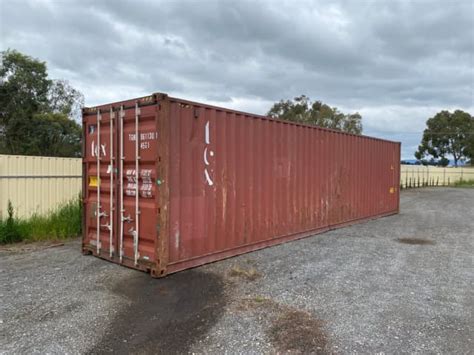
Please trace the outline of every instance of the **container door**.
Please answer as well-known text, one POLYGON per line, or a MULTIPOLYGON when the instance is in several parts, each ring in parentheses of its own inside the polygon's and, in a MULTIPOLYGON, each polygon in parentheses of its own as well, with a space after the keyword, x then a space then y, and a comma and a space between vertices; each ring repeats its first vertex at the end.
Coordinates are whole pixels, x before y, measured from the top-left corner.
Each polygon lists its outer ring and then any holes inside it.
POLYGON ((158 188, 157 165, 160 158, 158 154, 157 106, 152 99, 148 97, 117 107, 90 109, 84 113, 84 161, 84 231, 83 248, 85 252, 91 252, 97 256, 142 269, 150 269, 150 262, 155 261, 155 243, 157 236, 157 222, 160 211, 158 204, 158 188))
POLYGON ((126 107, 122 106, 118 112, 119 116, 119 126, 117 132, 119 153, 118 166, 118 176, 119 184, 118 188, 117 211, 118 228, 116 241, 119 262, 138 267, 139 261, 143 265, 150 261, 156 260, 155 253, 156 228, 157 214, 159 210, 157 194, 157 168, 158 152, 156 122, 157 106, 148 104, 140 106, 139 100, 133 105, 126 107))
POLYGON ((111 110, 97 110, 93 113, 89 112, 84 115, 84 168, 85 176, 83 189, 84 193, 84 219, 85 223, 84 242, 84 247, 98 255, 112 258, 116 249, 114 241, 116 230, 115 206, 116 192, 116 180, 115 176, 116 170, 115 119, 115 113, 111 110))

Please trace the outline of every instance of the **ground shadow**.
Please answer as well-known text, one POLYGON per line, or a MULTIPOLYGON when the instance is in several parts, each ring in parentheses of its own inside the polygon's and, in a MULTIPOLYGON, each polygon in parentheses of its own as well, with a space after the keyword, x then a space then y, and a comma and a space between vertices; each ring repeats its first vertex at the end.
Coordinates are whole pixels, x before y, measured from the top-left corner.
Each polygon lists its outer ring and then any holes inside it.
POLYGON ((127 279, 112 287, 113 292, 126 298, 131 303, 119 312, 110 324, 109 329, 98 344, 89 352, 93 354, 111 353, 128 354, 132 353, 145 354, 178 354, 187 353, 191 345, 205 335, 208 331, 218 320, 222 314, 226 303, 223 280, 218 275, 190 270, 165 277, 161 279, 153 279, 146 273, 136 273, 133 278, 127 279))
POLYGON ((398 238, 397 241, 404 244, 417 245, 434 245, 435 243, 434 241, 426 239, 416 238, 398 238))

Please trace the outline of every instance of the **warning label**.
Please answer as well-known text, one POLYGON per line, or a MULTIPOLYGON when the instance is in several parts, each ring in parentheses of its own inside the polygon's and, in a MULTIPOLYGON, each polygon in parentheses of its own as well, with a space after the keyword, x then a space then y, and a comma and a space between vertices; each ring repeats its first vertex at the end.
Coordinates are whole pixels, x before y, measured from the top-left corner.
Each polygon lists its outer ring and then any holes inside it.
POLYGON ((89 179, 89 186, 92 187, 97 187, 99 182, 97 176, 90 176, 89 179))

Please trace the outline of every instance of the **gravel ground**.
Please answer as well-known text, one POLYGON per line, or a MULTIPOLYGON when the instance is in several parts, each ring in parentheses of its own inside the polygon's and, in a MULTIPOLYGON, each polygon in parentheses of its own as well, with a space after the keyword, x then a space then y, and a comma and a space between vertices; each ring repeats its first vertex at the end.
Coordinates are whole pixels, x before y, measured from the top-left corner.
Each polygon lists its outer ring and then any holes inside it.
POLYGON ((474 189, 427 188, 402 192, 401 214, 333 231, 204 266, 156 280, 147 275, 80 253, 80 241, 76 240, 61 246, 47 248, 42 244, 25 251, 17 248, 0 251, 0 353, 29 353, 135 353, 139 354, 158 353, 271 353, 291 351, 297 353, 441 353, 472 354, 474 347, 474 295, 473 291, 474 189))

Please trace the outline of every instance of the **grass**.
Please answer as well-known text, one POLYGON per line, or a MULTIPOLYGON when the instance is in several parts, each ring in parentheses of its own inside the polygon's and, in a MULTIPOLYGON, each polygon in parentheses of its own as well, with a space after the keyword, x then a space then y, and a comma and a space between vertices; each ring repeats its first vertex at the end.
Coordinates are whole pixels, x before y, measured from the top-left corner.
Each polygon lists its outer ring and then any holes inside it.
POLYGON ((264 297, 259 295, 257 295, 252 299, 257 303, 262 303, 267 301, 267 298, 264 297))
POLYGON ((454 186, 457 187, 467 187, 474 188, 474 179, 469 179, 471 180, 461 180, 454 183, 454 186))
POLYGON ((230 270, 229 275, 232 277, 238 277, 246 279, 250 281, 253 281, 261 277, 262 275, 254 268, 253 267, 249 269, 244 269, 238 266, 235 266, 230 270))
POLYGON ((4 244, 27 241, 59 240, 77 236, 81 234, 82 224, 82 205, 79 198, 75 198, 70 201, 61 205, 56 209, 45 215, 34 215, 26 219, 22 219, 15 217, 14 207, 9 201, 7 212, 8 215, 6 219, 0 219, 0 244, 4 244))

